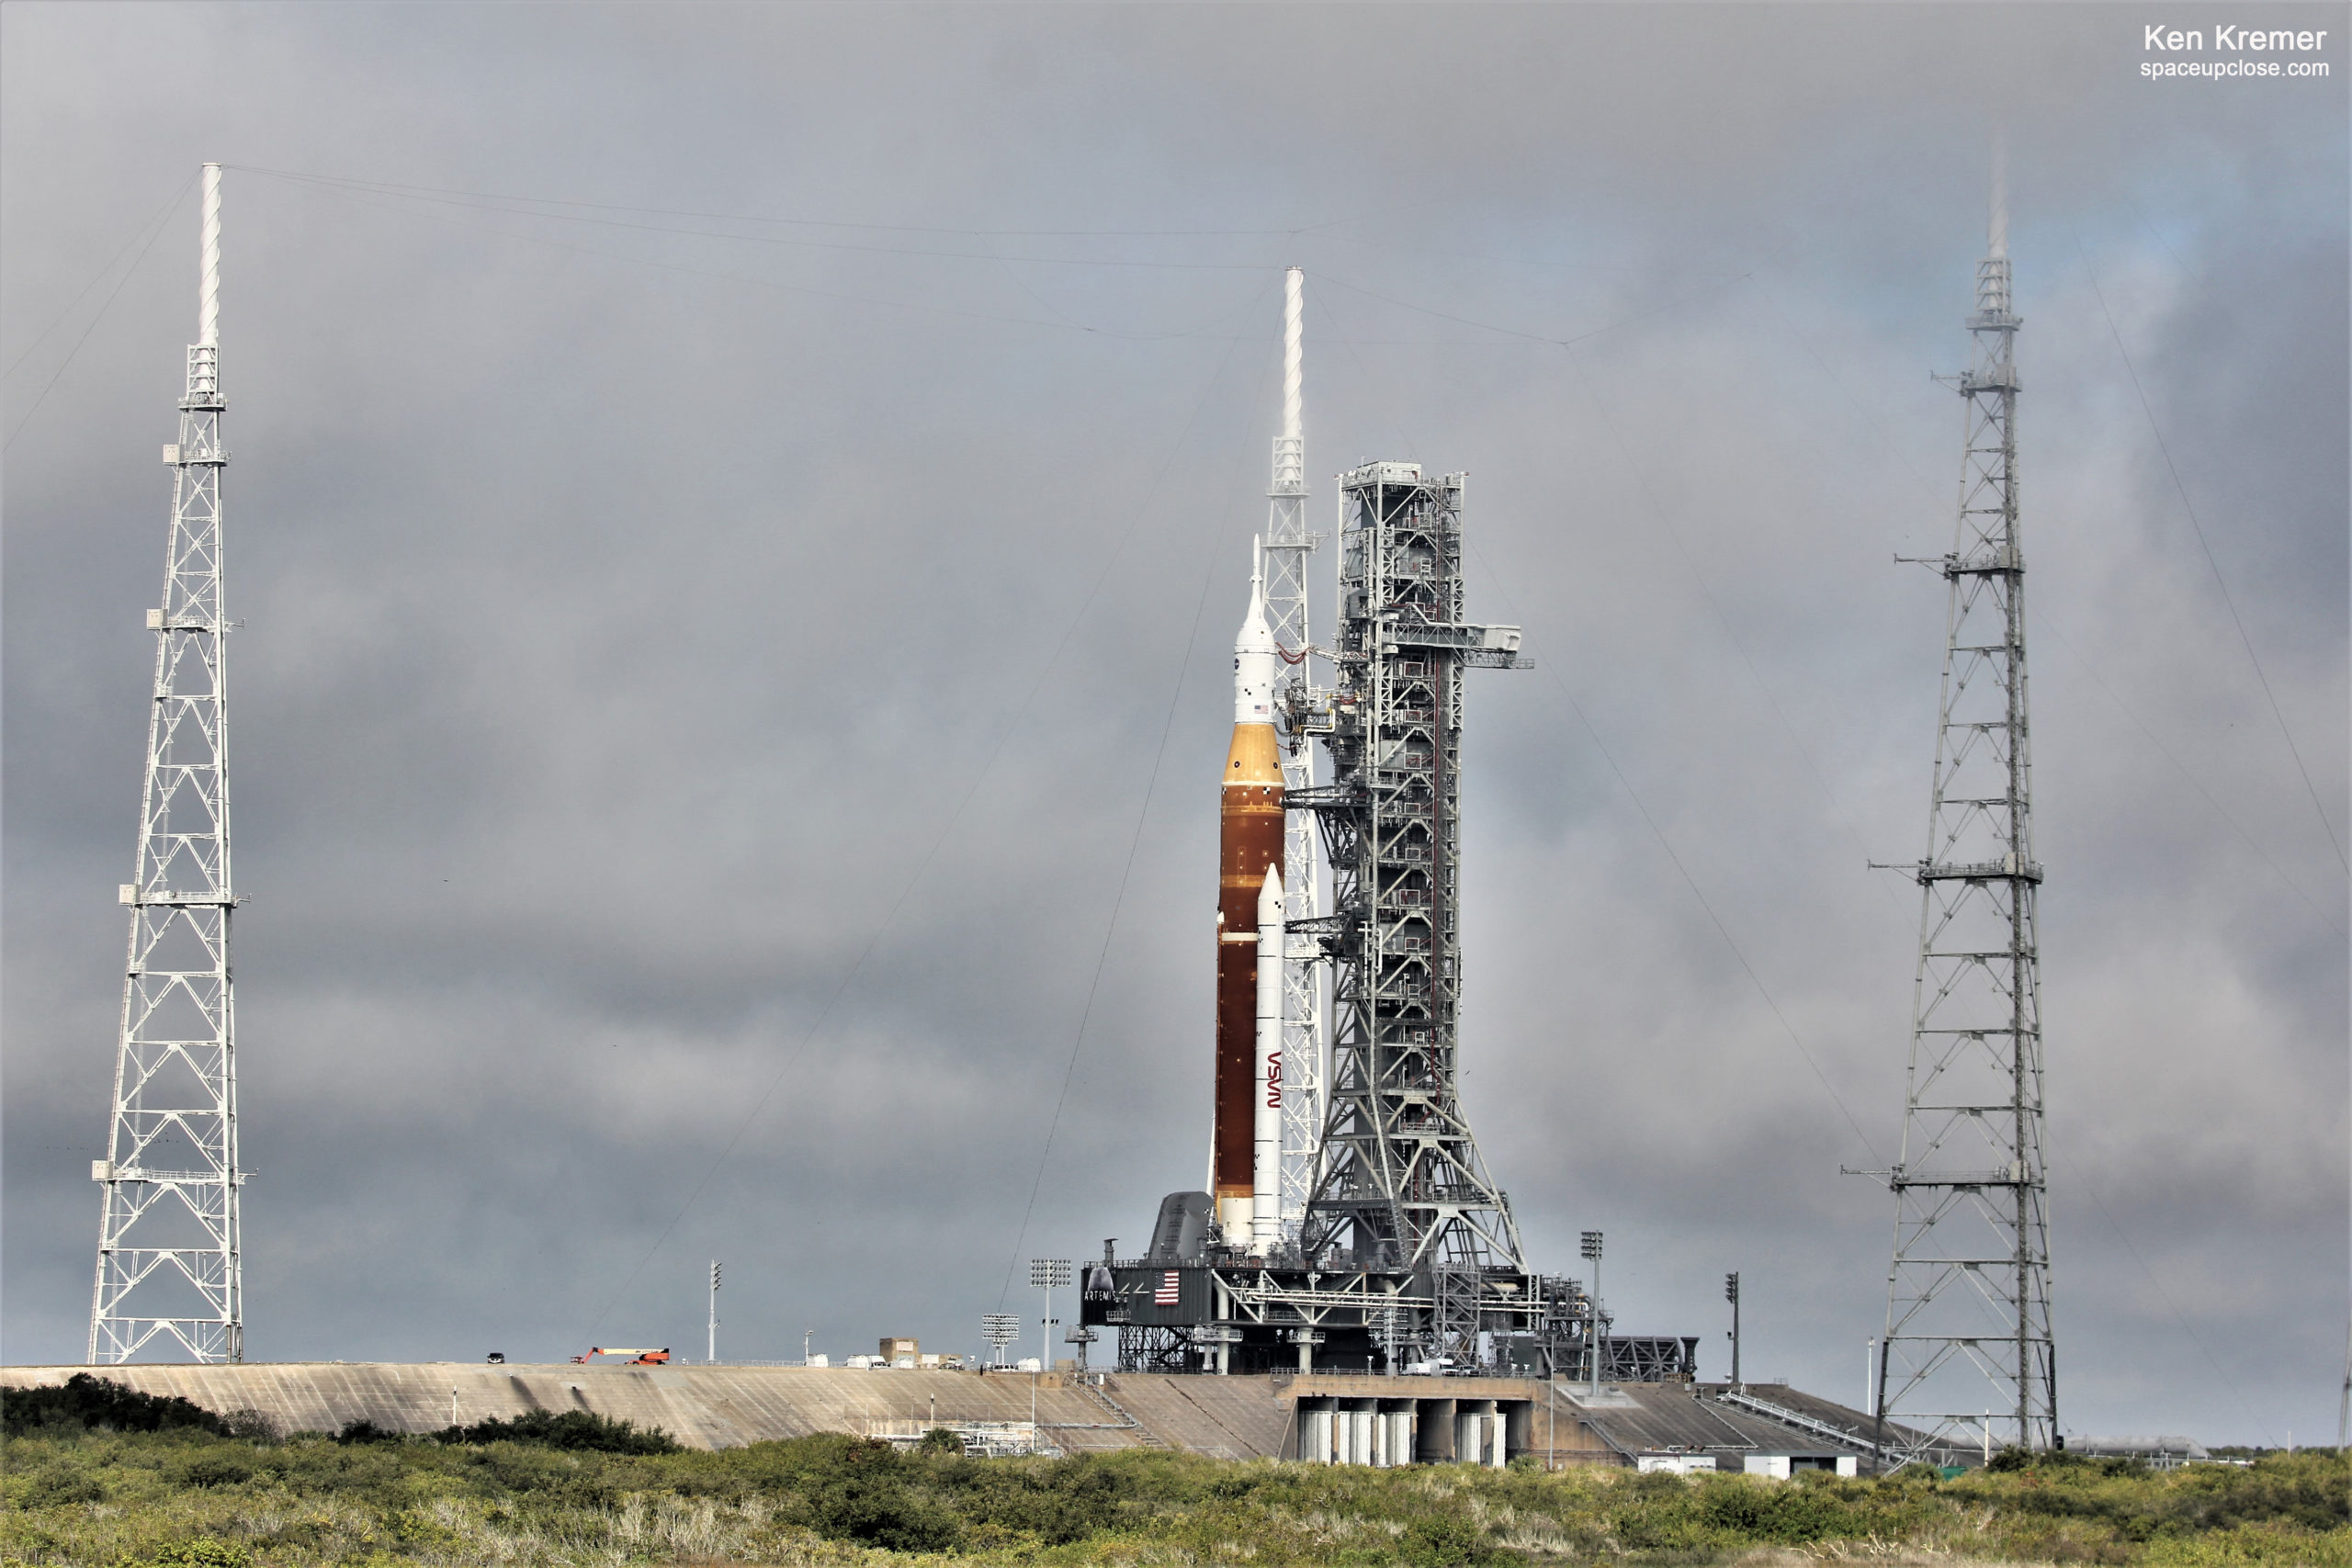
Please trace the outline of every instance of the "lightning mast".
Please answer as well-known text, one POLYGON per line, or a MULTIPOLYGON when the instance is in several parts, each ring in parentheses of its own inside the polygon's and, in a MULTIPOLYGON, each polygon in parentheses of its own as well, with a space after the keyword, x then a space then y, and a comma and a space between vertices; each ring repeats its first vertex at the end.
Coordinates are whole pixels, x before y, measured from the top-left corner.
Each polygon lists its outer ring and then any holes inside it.
MULTIPOLYGON (((1323 537, 1307 530, 1303 430, 1303 271, 1293 266, 1285 274, 1283 412, 1280 434, 1273 439, 1269 520, 1264 544, 1265 614, 1284 662, 1275 692, 1275 710, 1291 717, 1282 761, 1285 793, 1313 787, 1315 758, 1303 716, 1310 711, 1309 615, 1306 561, 1323 537)), ((1323 1116, 1323 954, 1312 939, 1291 938, 1284 975, 1280 1165, 1277 1195, 1280 1233, 1295 1241, 1319 1168, 1323 1116)), ((1285 921, 1313 920, 1318 914, 1318 833, 1313 814, 1295 811, 1286 818, 1283 875, 1285 921)))
POLYGON ((1888 1179, 1897 1201, 1877 1414, 1943 1440, 1977 1434, 1991 1388, 1991 1432, 2030 1450, 2050 1447, 2057 1432, 2047 1206, 2036 902, 2043 874, 2032 852, 2024 595, 2015 421, 2018 392, 2005 172, 1996 154, 1987 254, 1978 265, 1971 367, 1955 380, 1964 409, 1964 452, 1956 547, 1939 564, 1949 584, 1948 630, 1927 856, 1916 866, 1923 909, 1902 1152, 1888 1179))
POLYGON ((232 908, 222 605, 221 412, 219 353, 221 165, 203 165, 198 341, 188 347, 177 443, 163 449, 175 479, 162 605, 146 611, 156 650, 135 881, 119 887, 130 926, 107 1158, 92 1162, 102 1201, 87 1359, 91 1364, 125 1362, 155 1343, 190 1361, 242 1361, 242 1297, 231 926, 232 908))

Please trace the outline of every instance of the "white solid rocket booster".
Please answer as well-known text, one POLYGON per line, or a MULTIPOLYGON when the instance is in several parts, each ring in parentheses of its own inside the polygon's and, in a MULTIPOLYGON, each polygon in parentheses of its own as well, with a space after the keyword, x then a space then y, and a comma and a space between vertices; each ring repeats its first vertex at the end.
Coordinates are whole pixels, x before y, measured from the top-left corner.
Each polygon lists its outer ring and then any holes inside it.
POLYGON ((1265 1256, 1277 1239, 1278 1215, 1277 1190, 1281 1156, 1283 1011, 1285 946, 1284 893, 1278 866, 1269 865, 1261 892, 1258 908, 1254 1122, 1254 1187, 1250 1249, 1253 1255, 1265 1256))

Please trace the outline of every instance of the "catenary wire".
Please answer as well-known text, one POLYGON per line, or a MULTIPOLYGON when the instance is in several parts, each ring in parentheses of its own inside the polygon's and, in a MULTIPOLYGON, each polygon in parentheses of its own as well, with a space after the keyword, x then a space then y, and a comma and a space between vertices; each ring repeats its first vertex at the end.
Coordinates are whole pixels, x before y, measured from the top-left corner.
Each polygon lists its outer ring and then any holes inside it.
MULTIPOLYGON (((957 803, 849 968, 842 975, 819 1013, 675 1213, 591 1323, 587 1336, 590 1339, 689 1213, 823 1027, 948 840, 1091 609, 1117 562, 1160 493, 1167 478, 1236 352, 1238 339, 1227 347, 1151 483, 1080 604, 957 803)), ((1256 298, 1261 301, 1272 286, 1271 277, 1256 298)))
POLYGON ((302 176, 269 175, 274 179, 348 194, 357 191, 400 202, 423 202, 481 212, 680 237, 714 239, 772 246, 960 261, 1012 261, 1048 265, 1202 271, 1259 271, 1261 264, 1156 261, 1017 254, 1010 255, 986 252, 949 251, 688 229, 571 213, 539 212, 447 197, 381 190, 302 176))
MULTIPOLYGON (((2123 699, 2090 658, 2039 604, 2029 612, 2033 625, 2054 638, 2091 678, 2095 686, 2139 731, 2186 783, 2245 843, 2281 882, 2341 939, 2346 929, 2290 874, 2250 831, 2163 741, 2153 728, 2123 699)), ((1902 450, 1837 368, 1823 358, 1805 333, 1766 288, 1758 294, 1826 378, 1842 393, 1893 461, 1939 507, 1948 500, 1902 450)))
POLYGON ((2132 1258, 2150 1281, 2183 1332, 2202 1354, 2218 1377, 2227 1385, 2249 1418, 2268 1436, 2271 1429, 2245 1395, 2238 1382, 2233 1379, 2177 1305, 2157 1272, 2145 1260, 2105 1203, 2096 1187, 2068 1157, 2061 1156, 2059 1160, 2064 1167, 2069 1179, 2080 1184, 2132 1258))
MULTIPOLYGON (((2035 624, 2052 634, 2081 665, 2109 699, 2136 725, 2157 750, 2279 876, 2333 930, 2342 934, 2341 928, 2324 913, 2201 784, 2109 686, 2097 670, 2041 611, 2031 612, 2035 624)), ((2192 1326, 2096 1189, 2071 1158, 2061 1153, 2050 1156, 2053 1164, 2063 1168, 2068 1181, 2079 1182, 2119 1240, 2165 1303, 2177 1325, 2257 1425, 2268 1428, 2255 1413, 2240 1386, 2228 1373, 2192 1326)), ((1890 454, 1933 497, 1936 487, 1905 457, 1859 398, 1849 398, 1890 454)), ((1817 367, 1844 390, 1842 378, 1816 353, 1812 354, 1817 367)), ((1802 343, 1807 339, 1775 304, 1775 312, 1802 343)))
MULTIPOLYGON (((1697 900, 1756 990, 1830 1098, 1841 1116, 1874 1161, 1878 1159, 1874 1145, 1787 1017, 1764 984, 1679 854, 1609 749, 1581 705, 1561 678, 1554 664, 1547 660, 1542 666, 1571 709, 1640 816, 1697 900)), ((1491 568, 1487 568, 1488 578, 1512 615, 1523 621, 1503 583, 1503 579, 1491 568)), ((1566 349, 1573 340, 1534 339, 1534 334, 1513 333, 1566 349)), ((1485 567, 1484 555, 1476 545, 1472 544, 1472 552, 1485 567)), ((1686 298, 1685 302, 1715 291, 1710 288, 1686 298)), ((1376 299, 1385 299, 1362 288, 1354 291, 1376 299)), ((1725 285, 1741 280, 1750 275, 1743 274, 1739 277, 1727 280, 1725 285)), ((1646 479, 1636 471, 1636 479, 1646 488, 1646 479)), ((1589 337, 1600 335, 1595 333, 1582 335, 1589 337)), ((1573 365, 1573 350, 1568 355, 1573 365)), ((1333 281, 1325 276, 1323 281, 1333 281)), ((1653 496, 1651 504, 1657 505, 1653 496)))
POLYGON ((1694 300, 1719 292, 1753 276, 1751 271, 1723 278, 1648 310, 1597 328, 1562 337, 1545 334, 1444 311, 1351 284, 1326 272, 1319 274, 1320 281, 1404 310, 1513 338, 1563 348, 1612 333, 1667 313, 1694 300))
POLYGON ((150 228, 166 220, 198 176, 191 175, 153 216, 133 231, 130 238, 77 293, 53 322, 35 337, 3 374, 13 375, 45 340, 68 320, 85 297, 110 274, 125 254, 141 243, 141 238, 150 228))
POLYGON ((168 220, 195 183, 193 177, 173 199, 130 265, 126 268, 65 356, 4 443, 0 441, 0 452, 11 447, 49 397, 121 291, 169 225, 168 220))
MULTIPOLYGON (((1571 367, 1600 415, 1623 466, 1632 475, 1651 513, 1663 528, 1789 744, 1797 752, 1840 826, 1867 863, 1869 852, 1843 803, 1830 785, 1811 749, 1803 741, 1761 674, 1699 564, 1656 491, 1647 472, 1640 466, 1596 383, 1571 348, 1567 355, 1571 367)), ((1870 879, 1900 907, 1903 898, 1883 881, 1870 879)))
POLYGON ((2086 656, 2039 609, 2030 612, 2034 626, 2055 639, 2078 664, 2116 707, 2214 811, 2286 886, 2341 940, 2347 936, 2346 930, 2300 885, 2221 803, 2168 748, 2139 715, 2125 704, 2086 656))
MULTIPOLYGON (((1875 1160, 1880 1159, 1872 1143, 1761 978, 1644 800, 1556 669, 1556 661, 1545 660, 1541 664, 1650 830, 1758 993, 1866 1152, 1875 1160)), ((1520 617, 1500 573, 1486 564, 1483 553, 1474 543, 1470 547, 1514 618, 1520 617)))
MULTIPOLYGON (((1142 838, 1197 642, 1218 559, 1218 539, 1213 531, 1194 615, 1180 660, 1161 732, 1091 976, 1039 1157, 1032 1187, 1016 1235, 998 1303, 1001 1311, 1011 1289, 1074 1075, 1142 838)), ((1261 394, 1266 382, 1262 377, 1259 385, 1261 394)))
POLYGON ((1247 303, 1216 316, 1199 329, 1164 333, 1145 333, 1006 315, 917 301, 892 299, 789 283, 774 279, 630 255, 469 221, 446 213, 429 213, 373 199, 365 194, 325 186, 308 186, 288 182, 362 206, 413 217, 429 217, 498 237, 623 264, 846 302, 964 319, 1134 341, 1161 342, 1207 336, 1207 328, 1233 319, 1249 307, 1247 303))
POLYGON ((1357 220, 1332 220, 1297 226, 1257 229, 1126 230, 986 229, 865 222, 664 209, 464 190, 232 164, 232 167, 289 180, 300 180, 393 193, 451 197, 724 221, 986 238, 1261 238, 1292 236, 1330 228, 1357 220))
POLYGON ((2114 318, 2105 299, 2095 269, 2077 232, 2069 230, 2098 301, 2196 537, 2212 572, 2225 607, 2245 649, 2263 693, 2336 858, 2347 872, 2352 866, 2315 787, 2229 589, 2114 318))

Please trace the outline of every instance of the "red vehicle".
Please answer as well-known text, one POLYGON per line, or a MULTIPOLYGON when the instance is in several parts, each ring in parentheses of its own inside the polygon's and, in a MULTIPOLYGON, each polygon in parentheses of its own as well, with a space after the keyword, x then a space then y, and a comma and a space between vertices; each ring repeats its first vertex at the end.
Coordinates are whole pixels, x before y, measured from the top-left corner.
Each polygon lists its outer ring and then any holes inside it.
POLYGON ((572 1364, 588 1363, 600 1357, 625 1359, 628 1365, 655 1365, 667 1363, 671 1359, 670 1348, 593 1348, 586 1355, 571 1357, 572 1364))

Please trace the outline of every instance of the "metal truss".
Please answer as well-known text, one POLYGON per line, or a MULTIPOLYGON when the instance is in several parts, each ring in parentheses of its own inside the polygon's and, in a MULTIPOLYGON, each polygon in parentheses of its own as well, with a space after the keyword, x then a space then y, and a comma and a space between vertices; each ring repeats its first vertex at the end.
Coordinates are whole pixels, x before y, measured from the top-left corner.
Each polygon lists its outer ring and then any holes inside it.
MULTIPOLYGON (((1298 716, 1313 710, 1306 560, 1324 540, 1307 529, 1303 434, 1303 273, 1292 267, 1285 276, 1284 388, 1282 432, 1273 440, 1268 527, 1264 542, 1264 600, 1268 622, 1285 665, 1275 693, 1276 711, 1290 716, 1283 762, 1285 793, 1311 788, 1316 781, 1311 730, 1298 716)), ((1312 940, 1293 940, 1288 945, 1283 999, 1281 1152, 1276 1190, 1281 1233, 1286 1242, 1295 1244, 1318 1169, 1324 1111, 1324 954, 1312 940)), ((1289 921, 1314 920, 1320 913, 1321 872, 1317 832, 1312 814, 1295 812, 1286 817, 1283 885, 1289 921)))
POLYGON ((2047 1207, 2036 899, 2042 874, 2032 847, 2023 562, 2019 547, 2014 344, 2020 320, 2012 310, 2004 204, 1996 187, 1991 243, 1978 273, 1971 367, 1955 381, 1964 406, 1964 456, 1956 548, 1939 563, 1949 584, 1948 630, 1927 856, 1914 869, 1924 897, 1902 1155, 1887 1179, 1897 1200, 1888 1312, 1875 1416, 1883 1423, 1898 1418, 1936 1444, 1990 1439, 2043 1450, 2057 1433, 2047 1207))
POLYGON ((1332 871, 1333 913, 1309 927, 1333 962, 1334 1032, 1322 1165, 1301 1236, 1306 1267, 1408 1272, 1426 1279, 1432 1303, 1412 1331, 1424 1359, 1478 1359, 1476 1335, 1491 1282, 1524 1280, 1521 1245, 1505 1194, 1489 1179, 1458 1100, 1460 732, 1463 669, 1520 666, 1518 629, 1464 624, 1462 560, 1463 477, 1425 478, 1417 465, 1377 462, 1343 475, 1337 683, 1328 740, 1336 779, 1286 797, 1318 815, 1332 871))
POLYGON ((164 452, 175 476, 163 604, 147 614, 157 647, 135 880, 119 890, 130 918, 107 1157, 92 1163, 103 1200, 88 1348, 91 1364, 124 1362, 155 1346, 189 1361, 243 1359, 238 1149, 231 928, 232 910, 222 592, 221 477, 228 455, 221 443, 218 326, 220 169, 205 165, 199 343, 189 347, 177 443, 164 452))

